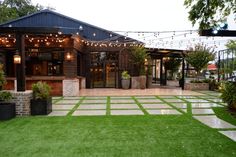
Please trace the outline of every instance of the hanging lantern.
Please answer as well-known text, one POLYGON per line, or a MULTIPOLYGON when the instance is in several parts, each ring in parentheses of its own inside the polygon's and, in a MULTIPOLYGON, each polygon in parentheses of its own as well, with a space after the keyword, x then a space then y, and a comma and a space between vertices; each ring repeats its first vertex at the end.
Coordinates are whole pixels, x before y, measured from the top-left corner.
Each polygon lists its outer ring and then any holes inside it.
POLYGON ((21 64, 21 55, 20 57, 19 53, 17 53, 13 56, 14 64, 21 64))

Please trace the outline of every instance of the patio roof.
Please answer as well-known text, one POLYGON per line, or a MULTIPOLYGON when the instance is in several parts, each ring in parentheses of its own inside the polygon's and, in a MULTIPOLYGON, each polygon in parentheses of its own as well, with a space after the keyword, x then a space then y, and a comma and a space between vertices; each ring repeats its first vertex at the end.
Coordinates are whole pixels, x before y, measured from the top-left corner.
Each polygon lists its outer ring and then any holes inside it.
POLYGON ((0 25, 0 33, 2 33, 6 32, 10 30, 19 30, 27 32, 32 32, 33 31, 37 32, 37 29, 47 31, 45 30, 52 29, 57 30, 57 32, 59 32, 63 34, 78 35, 87 40, 96 41, 107 41, 128 42, 135 42, 141 44, 142 42, 116 33, 96 26, 77 20, 50 10, 46 9, 26 16, 21 17, 17 19, 1 24, 0 25))

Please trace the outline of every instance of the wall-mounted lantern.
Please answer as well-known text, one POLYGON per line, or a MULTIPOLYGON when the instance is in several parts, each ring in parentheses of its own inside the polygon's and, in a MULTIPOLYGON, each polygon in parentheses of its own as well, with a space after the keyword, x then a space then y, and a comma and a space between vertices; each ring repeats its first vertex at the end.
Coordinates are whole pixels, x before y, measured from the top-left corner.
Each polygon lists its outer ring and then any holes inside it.
POLYGON ((67 52, 65 58, 66 61, 72 61, 73 59, 72 53, 71 52, 67 52))
POLYGON ((13 57, 14 64, 21 64, 21 57, 17 51, 16 53, 13 57))

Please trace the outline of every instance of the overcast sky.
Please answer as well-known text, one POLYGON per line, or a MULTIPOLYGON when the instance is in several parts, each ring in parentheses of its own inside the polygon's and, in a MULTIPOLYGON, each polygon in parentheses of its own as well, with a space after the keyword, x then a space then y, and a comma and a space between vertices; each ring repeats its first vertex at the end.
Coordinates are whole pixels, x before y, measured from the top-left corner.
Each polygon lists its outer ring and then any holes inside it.
MULTIPOLYGON (((113 31, 152 31, 156 32, 167 31, 192 30, 198 29, 198 25, 193 27, 191 23, 188 19, 188 11, 183 4, 184 0, 114 0, 45 0, 31 0, 35 4, 40 4, 46 7, 48 6, 56 9, 56 13, 57 12, 76 19, 94 25, 113 31)), ((195 34, 193 33, 184 34, 177 37, 178 36, 177 32, 174 38, 172 38, 173 33, 167 35, 163 33, 163 36, 157 37, 147 38, 150 34, 142 36, 144 39, 138 39, 147 43, 151 42, 151 47, 164 47, 180 49, 185 49, 190 46, 191 46, 196 42, 205 42, 212 46, 217 45, 220 49, 224 49, 223 45, 228 41, 224 40, 226 39, 218 38, 213 39, 198 37, 197 31, 195 34)), ((229 22, 229 29, 236 29, 236 25, 232 18, 229 22)))
POLYGON ((127 31, 131 30, 140 31, 152 31, 175 30, 179 30, 192 29, 191 21, 189 23, 187 16, 188 16, 187 11, 183 5, 183 0, 124 0, 68 0, 64 1, 58 0, 32 0, 33 3, 38 3, 44 6, 49 6, 55 8, 57 12, 58 12, 85 22, 105 28, 111 30, 118 30, 127 31))

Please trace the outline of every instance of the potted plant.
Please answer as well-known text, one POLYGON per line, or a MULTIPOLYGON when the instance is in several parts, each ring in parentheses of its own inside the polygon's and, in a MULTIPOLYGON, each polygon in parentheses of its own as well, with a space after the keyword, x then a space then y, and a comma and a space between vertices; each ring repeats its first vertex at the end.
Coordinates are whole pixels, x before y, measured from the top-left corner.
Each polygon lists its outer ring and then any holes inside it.
POLYGON ((31 101, 31 115, 46 115, 52 112, 52 100, 50 96, 51 87, 45 82, 40 81, 32 85, 33 95, 33 99, 31 101))
MULTIPOLYGON (((0 120, 7 120, 15 117, 16 116, 15 107, 15 103, 11 102, 10 100, 12 99, 12 95, 11 93, 7 91, 0 91, 0 120)), ((7 82, 6 81, 3 69, 3 65, 1 63, 0 66, 0 85, 1 89, 0 90, 2 90, 3 85, 7 82)))
POLYGON ((128 72, 129 71, 123 71, 121 75, 122 80, 121 78, 121 84, 123 89, 129 89, 130 87, 130 76, 128 72))
POLYGON ((147 50, 143 47, 134 47, 130 52, 130 59, 132 60, 130 60, 133 65, 134 65, 134 69, 138 71, 137 72, 139 76, 139 86, 141 89, 145 89, 146 87, 146 77, 145 64, 145 60, 148 60, 150 58, 148 52, 147 54, 147 50))
POLYGON ((10 101, 12 98, 12 94, 10 92, 6 91, 0 91, 0 120, 8 120, 14 118, 16 115, 15 107, 15 103, 14 103, 10 101))

